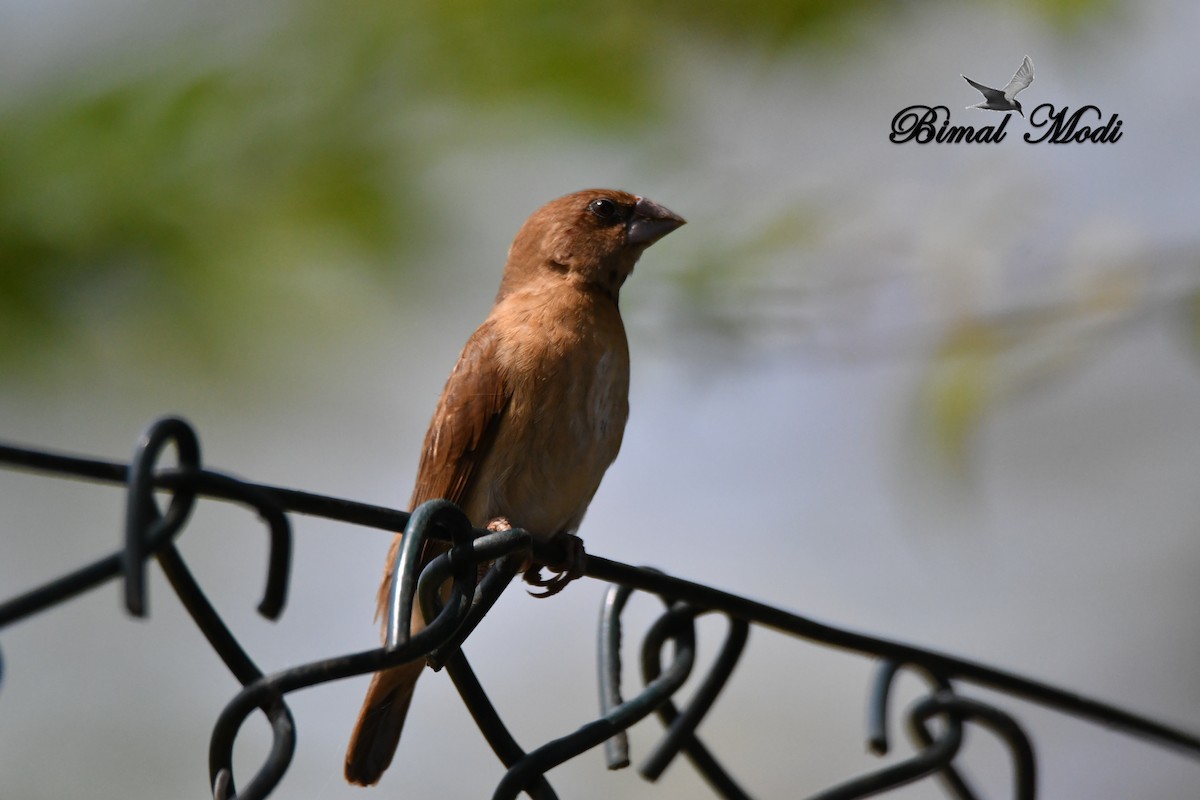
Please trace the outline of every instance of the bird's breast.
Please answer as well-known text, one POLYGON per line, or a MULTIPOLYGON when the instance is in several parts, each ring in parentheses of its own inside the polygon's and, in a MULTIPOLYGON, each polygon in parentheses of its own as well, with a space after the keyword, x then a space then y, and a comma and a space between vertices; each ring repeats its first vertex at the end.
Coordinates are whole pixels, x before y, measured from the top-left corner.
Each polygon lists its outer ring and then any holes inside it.
POLYGON ((614 305, 611 310, 531 315, 524 329, 506 351, 512 395, 488 457, 501 479, 490 486, 483 518, 501 516, 541 537, 577 529, 605 471, 618 454, 628 414, 629 358, 624 330, 614 305))

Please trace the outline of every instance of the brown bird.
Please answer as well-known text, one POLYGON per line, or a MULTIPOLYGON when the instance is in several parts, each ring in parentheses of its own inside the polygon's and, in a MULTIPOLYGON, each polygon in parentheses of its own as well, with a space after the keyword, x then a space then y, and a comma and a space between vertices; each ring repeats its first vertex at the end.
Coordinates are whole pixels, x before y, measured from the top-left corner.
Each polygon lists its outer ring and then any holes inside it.
MULTIPOLYGON (((537 538, 568 537, 577 530, 603 475, 618 453, 628 414, 629 353, 618 302, 619 292, 645 248, 685 223, 680 216, 644 198, 613 190, 584 190, 556 199, 536 211, 522 226, 510 248, 500 287, 490 314, 468 340, 444 388, 425 439, 410 508, 439 497, 460 505, 475 525, 524 528, 537 538)), ((375 673, 346 754, 345 775, 349 783, 376 784, 394 756, 423 659, 375 673)), ((578 574, 578 561, 547 566, 559 573, 555 579, 541 580, 539 564, 531 564, 524 579, 553 595, 578 574)), ((401 535, 393 540, 379 594, 379 614, 384 618, 401 535)), ((421 560, 426 563, 440 552, 436 543, 426 543, 421 560)), ((414 634, 425 625, 418 609, 411 620, 414 634)))

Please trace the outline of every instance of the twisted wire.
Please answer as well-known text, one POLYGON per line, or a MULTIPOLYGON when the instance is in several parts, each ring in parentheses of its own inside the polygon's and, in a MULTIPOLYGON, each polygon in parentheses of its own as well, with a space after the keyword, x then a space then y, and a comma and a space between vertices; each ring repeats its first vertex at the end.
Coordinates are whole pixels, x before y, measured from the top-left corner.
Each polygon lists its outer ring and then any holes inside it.
POLYGON ((149 614, 146 566, 156 560, 191 618, 242 688, 220 712, 209 742, 209 778, 214 800, 256 800, 270 796, 291 764, 298 726, 286 699, 291 692, 423 658, 449 675, 479 729, 505 769, 492 797, 558 798, 546 775, 555 767, 602 744, 611 770, 631 763, 626 729, 655 713, 666 730, 638 770, 645 779, 655 782, 681 753, 700 772, 718 798, 749 798, 749 794, 699 737, 698 728, 734 672, 755 625, 814 643, 878 659, 868 702, 867 746, 877 756, 889 753, 891 696, 896 677, 906 670, 923 679, 929 690, 906 710, 906 727, 914 751, 907 758, 811 795, 811 800, 842 800, 872 796, 918 780, 937 778, 950 796, 967 800, 978 796, 956 763, 968 724, 994 734, 1011 756, 1013 795, 1020 800, 1036 797, 1038 765, 1028 734, 1010 713, 962 693, 964 683, 982 687, 1096 723, 1200 761, 1199 736, 1094 699, 971 660, 817 622, 783 609, 653 570, 585 554, 584 576, 610 583, 601 611, 598 635, 599 716, 573 731, 528 750, 520 746, 496 710, 460 648, 529 558, 554 555, 522 529, 493 532, 475 528, 458 507, 438 499, 407 512, 242 480, 201 466, 199 438, 186 420, 164 416, 145 429, 128 464, 0 443, 0 463, 19 469, 125 486, 126 496, 123 545, 110 554, 0 603, 0 628, 35 615, 111 580, 122 581, 126 611, 137 618, 149 614), (260 615, 277 620, 286 606, 292 547, 290 514, 299 513, 404 534, 394 566, 384 646, 317 660, 268 674, 261 672, 222 620, 175 545, 199 500, 231 501, 255 512, 266 529, 270 550, 260 615), (636 591, 659 598, 663 610, 640 637, 639 660, 642 685, 627 699, 622 689, 623 611, 636 591), (257 711, 265 715, 272 731, 272 746, 261 767, 239 787, 231 766, 234 743, 246 720, 257 711), (727 622, 724 641, 687 703, 680 707, 674 698, 696 667, 696 619, 719 614, 727 622), (431 537, 447 543, 448 549, 421 569, 421 544, 431 537), (415 634, 409 629, 414 603, 420 603, 427 626, 415 634), (167 449, 175 450, 177 466, 160 465, 167 449), (170 493, 164 510, 155 493, 170 493))

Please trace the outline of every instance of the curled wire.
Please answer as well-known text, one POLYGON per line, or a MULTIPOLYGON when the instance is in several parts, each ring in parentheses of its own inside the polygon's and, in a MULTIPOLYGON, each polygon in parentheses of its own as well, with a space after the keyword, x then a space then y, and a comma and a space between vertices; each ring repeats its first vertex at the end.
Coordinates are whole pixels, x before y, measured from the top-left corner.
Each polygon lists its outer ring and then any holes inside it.
POLYGON ((683 600, 703 608, 709 608, 769 629, 849 652, 916 665, 946 678, 968 681, 1108 727, 1122 730, 1126 734, 1200 758, 1200 736, 1156 721, 1103 702, 1004 670, 944 653, 821 623, 788 611, 708 586, 595 556, 589 554, 585 571, 588 576, 658 595, 683 600))
MULTIPOLYGON (((1015 800, 1032 800, 1036 795, 1036 760, 1029 739, 1013 718, 1001 710, 978 701, 949 692, 938 692, 916 703, 911 713, 914 736, 928 742, 929 734, 924 721, 936 714, 946 714, 953 720, 978 722, 999 736, 1008 748, 1013 760, 1014 776, 1013 788, 1015 800)), ((942 772, 941 776, 955 795, 963 800, 971 800, 976 796, 951 766, 942 772)))
POLYGON ((126 546, 123 554, 127 608, 134 617, 146 615, 145 578, 145 559, 155 556, 174 591, 220 658, 243 685, 263 677, 261 672, 224 623, 186 565, 173 540, 182 527, 195 502, 199 487, 224 486, 233 497, 257 510, 270 532, 267 583, 258 612, 268 619, 277 619, 285 604, 290 565, 291 535, 287 518, 272 498, 252 486, 242 485, 232 477, 200 470, 198 440, 189 425, 178 418, 168 417, 154 422, 142 437, 131 464, 126 507, 126 546), (155 464, 169 441, 176 444, 181 466, 165 482, 174 492, 165 515, 154 500, 155 464))
POLYGON ((626 729, 652 712, 672 695, 687 679, 695 660, 695 633, 693 624, 698 609, 679 603, 659 617, 647 633, 644 642, 643 653, 650 651, 657 654, 669 640, 674 645, 672 661, 636 697, 608 710, 598 719, 584 725, 573 733, 554 740, 534 750, 508 769, 493 795, 493 800, 508 800, 515 797, 538 777, 554 767, 602 743, 619 731, 626 729))
MULTIPOLYGON (((684 711, 680 712, 668 696, 655 709, 667 730, 663 737, 639 769, 639 773, 649 781, 656 781, 679 752, 685 752, 696 768, 720 796, 737 799, 749 797, 696 736, 695 731, 730 677, 747 641, 750 625, 744 620, 726 616, 728 631, 717 658, 684 711)), ((622 634, 621 615, 633 590, 629 587, 613 583, 606 593, 600 620, 598 660, 601 712, 605 713, 622 702, 620 653, 622 634)), ((623 730, 605 742, 608 769, 618 769, 629 765, 628 735, 623 730)), ((648 684, 656 678, 662 668, 651 649, 643 648, 641 662, 643 681, 648 684)))
POLYGON ((409 517, 402 546, 397 554, 390 601, 388 633, 384 647, 346 656, 324 659, 258 678, 244 687, 221 712, 210 739, 209 768, 214 800, 256 800, 268 796, 281 779, 294 753, 294 732, 282 698, 288 693, 320 683, 378 671, 417 659, 446 644, 468 619, 478 591, 475 584, 476 565, 497 557, 496 550, 521 546, 519 537, 475 537, 461 509, 441 499, 420 505, 409 517), (264 710, 272 724, 273 744, 265 762, 241 791, 236 788, 232 767, 233 746, 243 723, 257 709, 264 710), (438 556, 422 569, 419 548, 427 539, 446 537, 452 542, 452 549, 438 556), (428 625, 414 635, 409 626, 414 601, 427 610, 428 625), (446 604, 440 607, 435 600, 445 580, 453 580, 446 604))
MULTIPOLYGON (((684 710, 679 712, 670 698, 656 710, 667 730, 638 771, 649 781, 657 780, 680 751, 684 751, 699 771, 722 796, 730 798, 748 797, 695 735, 696 730, 730 677, 748 639, 749 624, 743 620, 726 617, 728 624, 727 634, 716 659, 684 710)), ((650 681, 655 677, 660 667, 657 661, 647 661, 644 653, 642 665, 643 680, 650 681)))
POLYGON ((293 690, 380 670, 419 657, 446 669, 483 734, 506 769, 493 796, 512 799, 523 792, 538 800, 556 798, 545 773, 567 760, 604 742, 611 768, 630 763, 624 730, 656 711, 668 730, 640 769, 650 781, 658 777, 680 752, 686 755, 721 797, 747 797, 696 736, 697 728, 728 680, 755 625, 827 646, 881 659, 869 705, 868 744, 879 755, 887 754, 888 698, 899 670, 913 670, 928 681, 931 691, 907 709, 907 728, 917 750, 910 758, 816 794, 819 799, 866 797, 935 774, 956 798, 976 797, 954 763, 967 723, 985 727, 1002 740, 1012 758, 1014 795, 1020 800, 1035 796, 1037 763, 1027 735, 1008 713, 960 694, 961 683, 972 683, 1107 726, 1200 759, 1200 737, 1093 699, 969 660, 823 624, 780 609, 704 585, 586 554, 584 575, 614 584, 605 598, 600 634, 601 716, 570 733, 526 752, 508 732, 460 648, 530 556, 546 559, 549 545, 520 530, 491 532, 473 528, 459 508, 436 500, 411 513, 243 480, 201 468, 199 439, 186 421, 170 416, 148 426, 128 464, 0 444, 0 462, 31 470, 127 486, 124 545, 111 554, 0 603, 0 628, 43 611, 109 580, 123 579, 127 611, 135 616, 147 613, 145 564, 153 556, 194 621, 243 687, 221 712, 210 739, 209 785, 218 800, 265 798, 274 790, 293 759, 297 726, 284 698, 293 690), (314 661, 264 676, 216 612, 175 546, 199 497, 231 501, 255 510, 271 535, 267 578, 259 612, 274 620, 285 607, 291 548, 289 513, 309 514, 405 535, 395 566, 385 647, 314 661), (634 590, 654 594, 666 608, 644 635, 639 654, 645 686, 629 700, 621 698, 621 613, 634 590), (266 715, 273 732, 272 748, 262 766, 238 792, 231 765, 234 742, 245 720, 258 709, 266 715), (719 653, 688 703, 680 710, 671 699, 695 668, 695 619, 710 612, 723 615, 728 629, 719 653), (445 551, 421 568, 421 543, 433 540, 445 551), (419 602, 429 625, 414 635, 410 626, 414 604, 419 602), (176 467, 158 465, 168 447, 176 450, 176 467), (164 511, 154 493, 171 492, 164 511))
POLYGON ((162 512, 153 496, 153 474, 156 463, 167 445, 174 444, 181 469, 194 472, 200 470, 200 453, 198 437, 187 423, 176 417, 165 417, 154 422, 141 436, 129 467, 126 513, 125 543, 122 565, 125 581, 125 602, 128 612, 135 617, 146 617, 145 562, 182 529, 195 504, 196 494, 194 485, 186 483, 177 487, 170 500, 166 513, 162 512))
POLYGON ((0 604, 0 628, 49 608, 121 575, 125 578, 126 609, 135 616, 144 616, 146 608, 144 562, 162 550, 182 529, 199 494, 219 497, 253 507, 268 525, 270 536, 268 576, 260 613, 273 620, 279 616, 285 603, 291 551, 290 527, 283 506, 269 488, 243 482, 229 476, 200 469, 198 437, 188 423, 172 416, 154 421, 141 436, 131 465, 54 454, 10 446, 0 446, 0 460, 32 469, 128 485, 124 548, 0 604), (169 443, 175 443, 181 466, 176 469, 155 470, 155 463, 169 443), (152 495, 157 486, 174 491, 166 513, 161 511, 152 495))
MULTIPOLYGON (((887 791, 931 775, 940 777, 949 793, 960 800, 974 800, 977 796, 954 763, 964 737, 964 723, 977 722, 997 734, 1008 748, 1014 764, 1014 795, 1017 800, 1031 800, 1036 794, 1036 761, 1029 740, 1016 722, 1001 710, 958 694, 951 683, 939 675, 917 667, 916 671, 929 683, 933 691, 915 702, 908 710, 908 732, 920 750, 909 759, 838 785, 814 796, 809 800, 841 800, 865 797, 887 791), (927 723, 934 717, 942 717, 945 726, 940 736, 934 736, 927 723)), ((870 699, 868 721, 868 748, 877 755, 886 755, 889 749, 887 722, 890 690, 900 669, 914 666, 886 660, 878 665, 870 699)))

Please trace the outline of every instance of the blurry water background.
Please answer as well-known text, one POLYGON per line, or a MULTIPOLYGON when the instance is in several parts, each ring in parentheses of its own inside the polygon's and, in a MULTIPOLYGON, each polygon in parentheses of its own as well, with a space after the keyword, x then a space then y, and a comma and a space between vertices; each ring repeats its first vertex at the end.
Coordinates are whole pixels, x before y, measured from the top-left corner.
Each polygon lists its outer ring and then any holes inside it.
MULTIPOLYGON (((1200 730, 1200 564, 1199 163, 1195 153, 1199 10, 1179 0, 1028 0, 1022 3, 608 3, 559 8, 547 3, 153 3, 142 0, 1 0, 0 5, 0 439, 124 459, 142 427, 160 413, 181 413, 198 426, 207 465, 253 479, 402 508, 408 497, 424 429, 458 348, 489 308, 509 240, 525 216, 548 198, 589 185, 624 187, 678 210, 691 224, 648 251, 622 298, 634 356, 632 415, 624 447, 581 529, 590 551, 724 588, 815 617, 989 662, 1200 730), (958 73, 1001 87, 1028 52, 1038 71, 1023 104, 1094 105, 1124 121, 1117 144, 1026 145, 1019 116, 999 145, 892 145, 890 119, 908 104, 948 105, 954 124, 998 124, 958 73)), ((209 730, 236 687, 154 569, 148 621, 127 619, 113 584, 2 632, 0 795, 8 799, 206 797, 209 730)), ((868 662, 755 630, 743 662, 700 734, 755 797, 800 797, 880 764, 863 753, 868 662)), ((266 540, 250 514, 204 503, 180 543, 197 576, 264 671, 373 645, 372 607, 388 535, 298 517, 291 603, 278 625, 256 617, 266 540)), ((442 674, 423 678, 396 763, 372 794, 343 784, 340 763, 366 678, 292 694, 300 744, 278 798, 488 797, 502 772, 442 674)), ((544 603, 513 587, 466 649, 519 741, 530 748, 594 716, 594 628, 603 587, 586 580, 544 603)), ((117 490, 0 470, 0 596, 12 596, 116 547, 123 497, 117 490)), ((1044 797, 1194 796, 1200 765, 1093 726, 1007 701, 1034 738, 1044 797)), ((605 769, 597 752, 550 773, 563 798, 693 798, 705 791, 687 763, 675 764, 657 787, 605 769)), ((966 769, 994 797, 1009 791, 1005 752, 985 734, 967 743, 966 769)), ((266 752, 267 727, 255 720, 238 741, 238 777, 245 783, 266 752)), ((659 735, 653 720, 634 729, 635 760, 659 735)), ((701 658, 713 654, 722 624, 704 625, 701 658)), ((928 781, 893 796, 942 797, 928 781)), ((630 613, 649 620, 656 604, 645 600, 630 613)))

